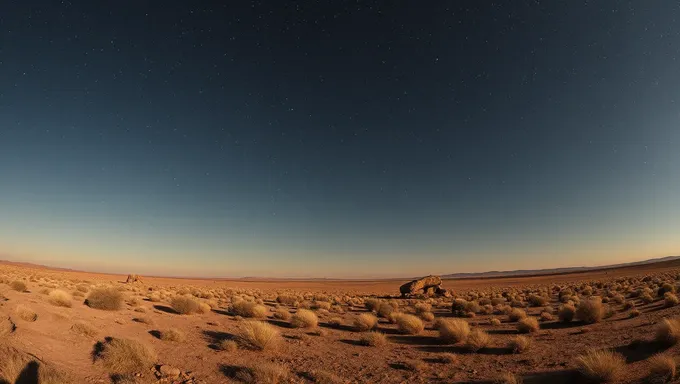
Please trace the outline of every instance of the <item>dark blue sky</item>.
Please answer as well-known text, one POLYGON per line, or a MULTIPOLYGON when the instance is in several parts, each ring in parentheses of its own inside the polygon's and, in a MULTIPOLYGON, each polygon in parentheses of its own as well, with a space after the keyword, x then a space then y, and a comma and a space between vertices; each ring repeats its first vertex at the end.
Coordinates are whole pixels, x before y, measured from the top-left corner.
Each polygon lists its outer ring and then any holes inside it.
POLYGON ((674 254, 679 250, 680 197, 680 10, 677 2, 414 2, 397 5, 393 2, 120 2, 110 9, 96 2, 2 1, 0 9, 0 254, 8 258, 90 269, 190 275, 380 276, 600 264, 674 254))

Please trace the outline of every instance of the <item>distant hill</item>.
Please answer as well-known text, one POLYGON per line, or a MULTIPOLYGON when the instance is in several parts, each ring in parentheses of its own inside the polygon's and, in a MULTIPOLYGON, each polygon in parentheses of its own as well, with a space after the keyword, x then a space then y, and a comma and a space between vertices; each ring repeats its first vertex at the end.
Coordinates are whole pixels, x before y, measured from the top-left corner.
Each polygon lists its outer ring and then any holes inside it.
POLYGON ((570 267, 547 269, 525 270, 499 271, 492 271, 476 273, 458 273, 441 275, 442 278, 447 279, 483 278, 500 277, 525 276, 530 276, 575 273, 578 272, 628 267, 678 260, 680 259, 680 256, 669 256, 665 257, 650 259, 642 261, 609 265, 604 266, 588 267, 583 266, 579 267, 570 267))

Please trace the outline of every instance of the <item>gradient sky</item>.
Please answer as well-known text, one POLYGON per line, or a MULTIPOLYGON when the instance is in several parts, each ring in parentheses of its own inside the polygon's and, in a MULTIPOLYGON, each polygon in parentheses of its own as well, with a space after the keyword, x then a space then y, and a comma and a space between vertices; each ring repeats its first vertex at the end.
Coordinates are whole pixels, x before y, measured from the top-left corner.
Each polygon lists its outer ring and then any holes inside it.
POLYGON ((680 253, 680 10, 677 1, 550 1, 306 2, 272 1, 235 2, 124 1, 108 8, 97 1, 15 1, 0 2, 0 258, 99 271, 192 276, 254 276, 377 277, 617 263, 680 253))

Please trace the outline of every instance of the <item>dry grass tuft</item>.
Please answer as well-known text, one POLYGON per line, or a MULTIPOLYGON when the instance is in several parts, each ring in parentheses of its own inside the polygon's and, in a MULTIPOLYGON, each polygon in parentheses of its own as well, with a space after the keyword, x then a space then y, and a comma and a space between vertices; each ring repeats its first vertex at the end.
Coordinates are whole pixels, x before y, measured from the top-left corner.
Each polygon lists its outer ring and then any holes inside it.
POLYGON ((604 316, 604 309, 602 303, 600 299, 588 299, 580 302, 576 311, 577 318, 587 324, 597 323, 597 322, 601 321, 604 316))
POLYGON ((480 329, 476 328, 469 332, 469 334, 466 340, 465 347, 468 351, 476 352, 486 347, 490 342, 490 336, 484 331, 480 329))
POLYGON ((90 337, 94 337, 98 334, 98 330, 93 326, 87 323, 80 321, 73 324, 70 329, 73 332, 77 334, 90 337))
POLYGON ((241 316, 247 318, 267 318, 268 311, 266 307, 255 302, 245 301, 243 300, 232 304, 232 312, 236 315, 241 316))
POLYGON ((160 332, 160 339, 165 341, 182 342, 186 339, 185 334, 181 331, 175 328, 170 328, 168 329, 160 332))
POLYGON ((292 327, 297 328, 315 328, 318 324, 318 317, 313 311, 305 309, 299 309, 292 317, 290 323, 292 327))
POLYGON ((198 313, 200 312, 200 307, 198 301, 190 297, 184 296, 176 296, 172 298, 170 303, 171 307, 179 314, 188 315, 198 313))
POLYGON ((91 291, 88 295, 85 304, 92 308, 104 310, 118 310, 122 308, 123 304, 123 293, 114 288, 98 288, 91 291))
POLYGON ((24 305, 18 305, 15 310, 15 312, 22 320, 30 322, 33 322, 37 320, 38 316, 35 312, 26 306, 24 305))
POLYGON ((154 351, 150 347, 135 340, 115 338, 111 338, 105 343, 98 343, 95 347, 95 351, 100 351, 95 353, 96 359, 101 359, 105 368, 110 372, 121 374, 130 374, 147 371, 153 367, 157 361, 157 357, 154 351))
POLYGON ((517 330, 521 333, 532 333, 537 332, 540 328, 538 320, 534 317, 527 317, 520 320, 517 324, 517 330))
POLYGON ((263 350, 274 348, 278 343, 280 339, 280 333, 271 325, 262 321, 252 320, 247 321, 241 321, 237 335, 238 339, 242 345, 250 349, 263 350))
POLYGON ((290 320, 291 316, 290 312, 286 309, 284 308, 280 308, 275 311, 273 315, 274 318, 286 321, 290 320))
POLYGON ((289 375, 289 371, 283 366, 269 362, 255 365, 249 368, 240 370, 236 375, 236 379, 244 383, 259 384, 276 384, 284 382, 289 375))
POLYGON ((576 314, 576 308, 572 305, 568 304, 564 304, 566 305, 561 306, 558 312, 558 317, 561 322, 571 322, 574 318, 576 314))
POLYGON ((359 315, 355 318, 353 323, 354 327, 357 331, 368 331, 372 329, 377 325, 378 321, 377 317, 373 315, 368 313, 364 313, 359 315))
POLYGON ((650 376, 651 382, 669 382, 673 380, 676 375, 677 364, 675 358, 669 354, 660 353, 649 358, 650 376))
POLYGON ((458 361, 458 357, 456 354, 450 353, 444 352, 446 353, 441 353, 436 356, 435 361, 439 363, 446 364, 450 364, 458 361))
POLYGON ((360 338, 359 343, 365 346, 381 346, 386 344, 387 342, 386 336, 382 333, 373 331, 369 332, 366 332, 362 334, 360 338))
POLYGON ((677 296, 673 293, 667 291, 664 295, 664 306, 667 307, 671 307, 677 305, 680 301, 677 296))
POLYGON ((17 281, 13 281, 10 283, 10 287, 14 290, 18 292, 26 292, 27 288, 27 286, 23 281, 15 280, 17 281))
POLYGON ((234 352, 239 349, 238 348, 238 344, 236 341, 232 340, 222 339, 224 340, 220 340, 217 344, 218 349, 223 351, 230 352, 234 352))
POLYGON ((3 356, 0 360, 0 383, 29 383, 52 384, 70 384, 74 382, 71 378, 65 376, 51 367, 44 364, 37 358, 21 352, 14 348, 4 346, 0 348, 0 356, 3 356), (34 375, 27 375, 26 368, 31 366, 36 370, 34 375))
POLYGON ((72 297, 66 292, 62 290, 55 289, 50 292, 48 296, 48 302, 53 305, 58 306, 65 307, 69 308, 72 307, 72 297))
POLYGON ((518 321, 527 317, 527 315, 525 311, 519 308, 513 308, 508 315, 508 317, 511 322, 515 322, 518 321))
POLYGON ((400 332, 411 335, 416 335, 420 333, 424 330, 424 325, 421 319, 413 315, 407 314, 402 314, 396 318, 398 328, 400 332))
POLYGON ((460 319, 443 319, 438 323, 439 337, 441 341, 447 344, 455 344, 466 340, 470 333, 470 328, 467 321, 460 319))
POLYGON ((672 319, 664 318, 662 322, 658 327, 656 333, 656 340, 661 343, 667 345, 674 345, 680 341, 680 319, 674 318, 672 319))
POLYGON ((526 351, 530 348, 533 340, 525 336, 521 336, 517 336, 509 342, 508 347, 513 353, 522 353, 526 351))
POLYGON ((501 323, 500 319, 496 318, 491 318, 489 321, 490 325, 494 326, 498 326, 502 324, 501 323))
POLYGON ((497 378, 492 382, 495 384, 522 384, 523 382, 522 378, 521 377, 511 373, 503 373, 497 378))
POLYGON ((610 350, 591 350, 586 353, 578 357, 576 363, 578 371, 588 379, 597 382, 606 382, 615 381, 620 375, 625 367, 626 361, 623 356, 610 350))

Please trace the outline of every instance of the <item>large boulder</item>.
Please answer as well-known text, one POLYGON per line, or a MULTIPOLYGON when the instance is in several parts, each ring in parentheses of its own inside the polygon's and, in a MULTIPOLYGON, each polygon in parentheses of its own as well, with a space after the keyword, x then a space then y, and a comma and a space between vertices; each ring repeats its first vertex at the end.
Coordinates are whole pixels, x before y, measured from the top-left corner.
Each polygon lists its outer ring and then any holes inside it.
POLYGON ((141 276, 134 274, 129 274, 127 278, 126 283, 142 282, 141 281, 141 276))
POLYGON ((420 293, 427 293, 429 289, 429 291, 433 292, 437 290, 442 283, 442 279, 438 276, 430 275, 404 284, 400 287, 400 291, 402 296, 407 296, 414 295, 420 293))

